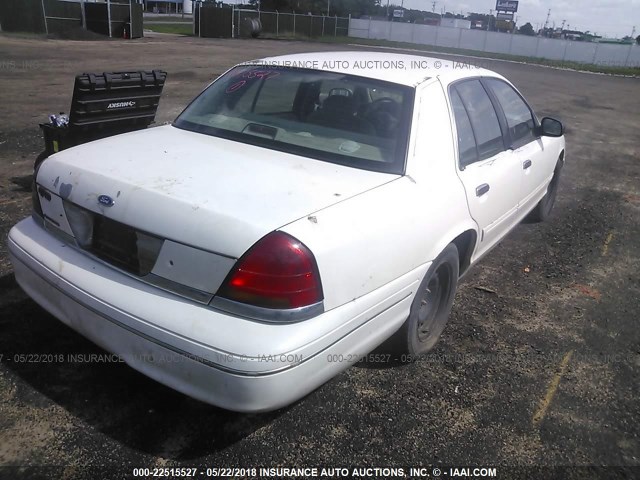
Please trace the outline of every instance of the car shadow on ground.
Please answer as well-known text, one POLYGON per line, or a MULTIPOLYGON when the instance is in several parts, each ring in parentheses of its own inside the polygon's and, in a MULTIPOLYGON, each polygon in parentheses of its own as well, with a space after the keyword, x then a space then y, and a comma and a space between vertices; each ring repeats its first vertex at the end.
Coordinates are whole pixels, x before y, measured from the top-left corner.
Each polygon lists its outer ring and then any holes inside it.
POLYGON ((33 173, 28 175, 18 176, 12 177, 9 179, 12 184, 16 186, 11 190, 15 191, 30 192, 32 188, 33 177, 33 173))
MULTIPOLYGON (((134 450, 168 459, 191 460, 226 448, 273 421, 287 409, 263 414, 242 414, 219 409, 192 399, 152 380, 134 370, 55 319, 25 295, 11 274, 0 277, 0 352, 4 369, 10 372, 5 378, 10 384, 12 373, 32 388, 15 389, 16 405, 41 409, 56 404, 84 423, 134 450)), ((77 442, 82 443, 82 438, 75 438, 77 442)))

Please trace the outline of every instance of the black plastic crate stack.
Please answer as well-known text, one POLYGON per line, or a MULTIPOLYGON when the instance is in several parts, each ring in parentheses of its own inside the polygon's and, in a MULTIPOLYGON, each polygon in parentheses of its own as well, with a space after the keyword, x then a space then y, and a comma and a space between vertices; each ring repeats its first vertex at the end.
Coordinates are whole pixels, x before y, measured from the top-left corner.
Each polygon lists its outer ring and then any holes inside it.
POLYGON ((116 72, 97 74, 87 73, 76 76, 68 126, 60 127, 50 124, 41 124, 45 140, 46 155, 49 155, 76 145, 118 134, 146 128, 154 121, 157 109, 167 75, 165 71, 153 70, 154 71, 116 72))

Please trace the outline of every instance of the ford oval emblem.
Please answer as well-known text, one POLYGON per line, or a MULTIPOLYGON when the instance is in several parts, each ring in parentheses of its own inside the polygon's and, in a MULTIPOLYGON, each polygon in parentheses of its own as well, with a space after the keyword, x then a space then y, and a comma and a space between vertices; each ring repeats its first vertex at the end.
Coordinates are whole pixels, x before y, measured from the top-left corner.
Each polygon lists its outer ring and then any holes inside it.
POLYGON ((106 195, 100 195, 98 198, 98 202, 102 205, 109 207, 113 206, 115 202, 110 196, 106 195))

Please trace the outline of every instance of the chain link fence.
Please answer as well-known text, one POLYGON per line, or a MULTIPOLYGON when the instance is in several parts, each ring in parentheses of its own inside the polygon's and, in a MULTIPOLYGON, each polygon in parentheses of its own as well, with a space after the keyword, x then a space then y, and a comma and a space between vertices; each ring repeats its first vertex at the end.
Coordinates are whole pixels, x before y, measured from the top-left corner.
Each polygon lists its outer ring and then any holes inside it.
POLYGON ((271 37, 306 37, 310 38, 328 36, 348 36, 350 18, 344 17, 288 13, 270 12, 242 9, 235 9, 234 16, 234 36, 239 37, 252 36, 255 28, 254 20, 258 20, 261 27, 260 36, 271 37))
POLYGON ((91 31, 112 37, 138 38, 143 36, 142 15, 142 6, 138 0, 111 0, 102 3, 84 2, 76 0, 0 0, 0 30, 4 31, 52 34, 60 34, 71 30, 84 28, 91 31))
POLYGON ((212 2, 196 2, 194 12, 194 34, 201 37, 218 38, 245 38, 249 37, 284 38, 314 38, 326 36, 348 36, 350 17, 333 17, 321 15, 309 15, 293 13, 268 12, 249 9, 236 8, 232 6, 219 6, 212 2))

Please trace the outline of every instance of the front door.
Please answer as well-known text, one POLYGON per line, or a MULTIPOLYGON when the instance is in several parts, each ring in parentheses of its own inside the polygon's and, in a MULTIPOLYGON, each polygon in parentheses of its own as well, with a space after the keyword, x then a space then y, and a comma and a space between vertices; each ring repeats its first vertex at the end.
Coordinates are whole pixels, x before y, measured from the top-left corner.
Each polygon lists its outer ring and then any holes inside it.
POLYGON ((508 131, 507 136, 510 148, 521 164, 522 172, 521 194, 519 204, 520 213, 531 210, 546 192, 546 188, 555 168, 555 160, 544 147, 544 139, 537 134, 535 118, 531 109, 527 103, 513 87, 503 80, 492 78, 487 78, 482 81, 490 88, 503 112, 508 131))
POLYGON ((458 174, 465 188, 469 209, 480 230, 478 246, 474 256, 480 256, 498 242, 516 223, 522 173, 522 167, 513 151, 505 147, 503 132, 496 112, 487 92, 479 79, 473 79, 456 83, 450 89, 451 102, 453 109, 458 140, 458 174))

